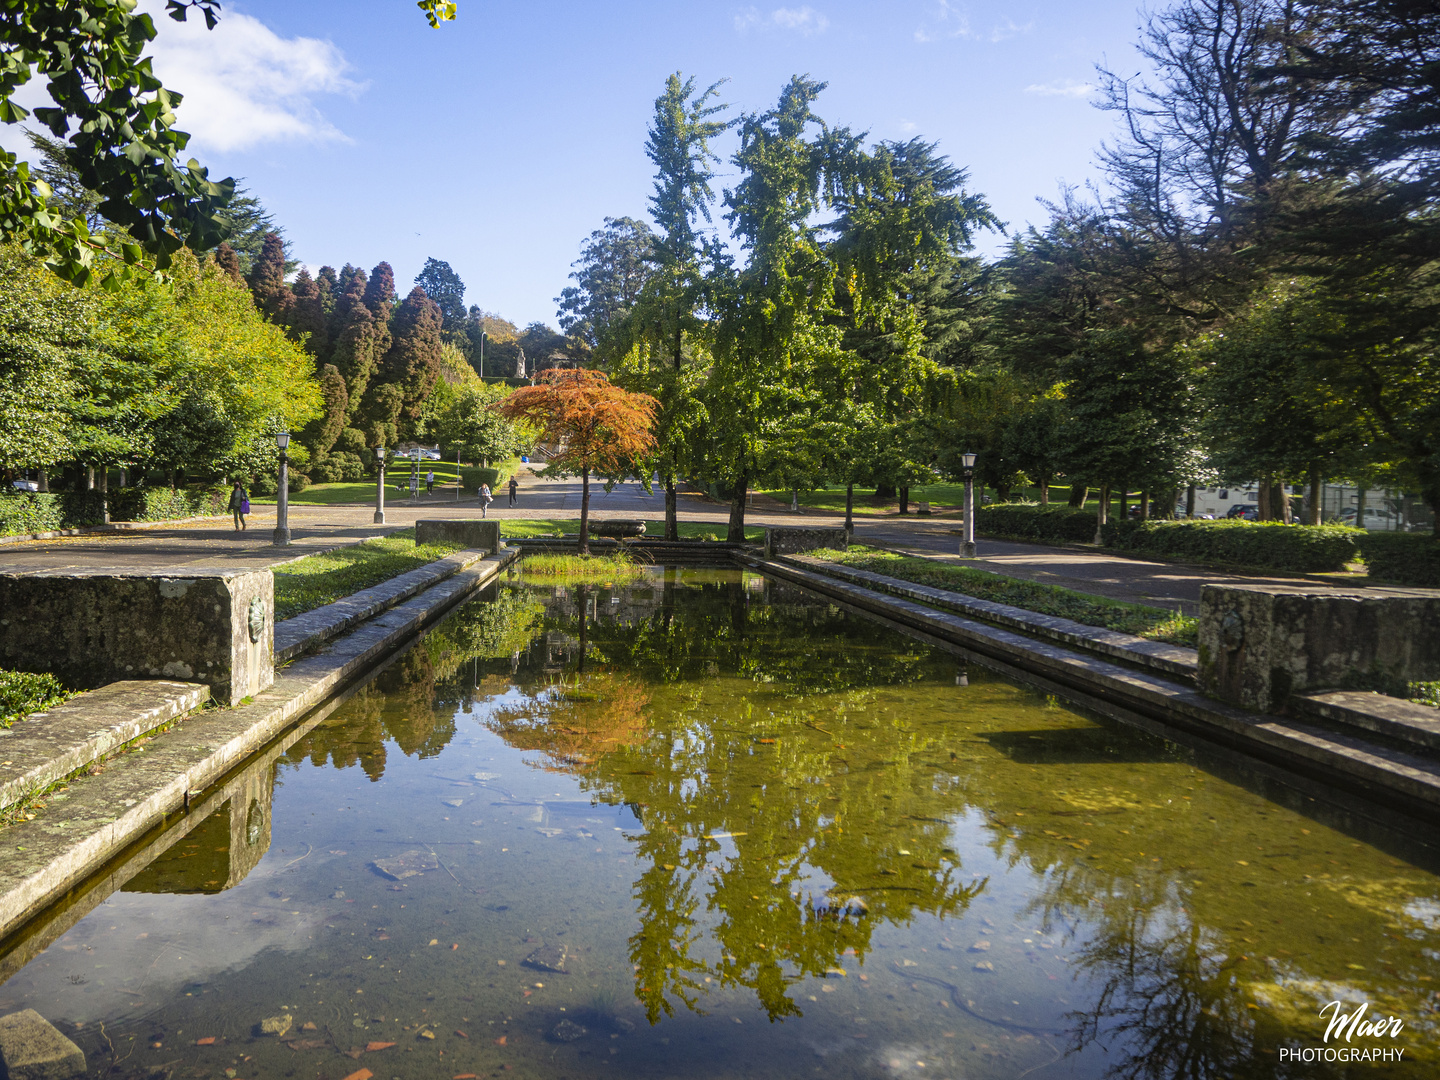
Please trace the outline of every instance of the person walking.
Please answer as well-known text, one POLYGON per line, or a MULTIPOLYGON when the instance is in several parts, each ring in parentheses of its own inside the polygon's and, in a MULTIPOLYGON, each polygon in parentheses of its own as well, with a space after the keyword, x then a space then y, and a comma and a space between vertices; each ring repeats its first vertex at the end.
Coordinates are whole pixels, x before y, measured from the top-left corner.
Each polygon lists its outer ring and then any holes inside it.
POLYGON ((249 514, 250 508, 248 493, 239 478, 236 478, 231 494, 228 507, 234 515, 235 531, 242 531, 246 529, 245 516, 249 514))
POLYGON ((518 483, 513 474, 508 483, 509 501, 509 506, 515 506, 517 502, 518 483))
POLYGON ((431 494, 433 490, 435 476, 433 469, 426 472, 426 495, 431 494))
POLYGON ((482 517, 488 517, 488 506, 493 500, 493 495, 488 483, 482 482, 479 491, 479 498, 482 509, 482 517))

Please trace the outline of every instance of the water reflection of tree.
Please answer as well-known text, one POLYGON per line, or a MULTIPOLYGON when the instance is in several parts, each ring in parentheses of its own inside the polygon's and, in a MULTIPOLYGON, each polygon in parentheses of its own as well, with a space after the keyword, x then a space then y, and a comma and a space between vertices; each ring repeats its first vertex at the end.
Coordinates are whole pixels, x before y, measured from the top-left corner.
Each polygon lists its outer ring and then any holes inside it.
POLYGON ((677 604, 673 577, 643 603, 629 593, 616 605, 603 590, 592 607, 585 592, 567 591, 548 602, 546 625, 580 645, 565 673, 530 672, 530 700, 494 714, 488 725, 513 744, 546 753, 549 767, 576 772, 596 798, 635 807, 646 826, 634 850, 647 867, 635 884, 641 927, 629 942, 638 995, 653 1023, 680 1003, 699 1011, 710 980, 751 990, 773 1019, 800 1013, 789 986, 839 967, 847 950, 864 959, 880 922, 907 923, 919 913, 954 917, 984 888, 984 881, 962 880, 947 819, 964 807, 959 788, 935 779, 940 746, 875 708, 877 689, 950 675, 953 666, 871 624, 850 622, 841 612, 784 595, 765 605, 736 573, 718 585, 686 591, 686 603, 677 604), (648 701, 622 688, 670 684, 664 698, 648 701), (836 911, 851 897, 863 898, 865 915, 836 911), (821 878, 820 891, 804 896, 807 879, 821 878), (651 731, 641 738, 648 704, 651 731), (591 670, 577 678, 583 657, 591 670))

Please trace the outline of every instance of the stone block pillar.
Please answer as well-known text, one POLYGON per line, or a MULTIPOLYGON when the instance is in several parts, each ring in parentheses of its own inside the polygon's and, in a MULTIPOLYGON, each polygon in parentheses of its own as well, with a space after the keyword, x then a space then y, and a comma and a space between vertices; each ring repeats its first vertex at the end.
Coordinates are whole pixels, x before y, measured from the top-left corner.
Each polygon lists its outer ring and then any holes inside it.
POLYGON ((416 522, 416 542, 418 546, 434 543, 457 543, 468 549, 479 550, 495 555, 500 549, 500 522, 496 520, 470 519, 421 519, 416 522))
POLYGON ((52 673, 69 684, 86 690, 124 679, 167 678, 208 684, 216 701, 230 706, 273 685, 274 588, 272 572, 195 569, 182 574, 158 571, 103 570, 55 571, 0 575, 0 667, 52 673))
POLYGON ((1206 694, 1261 713, 1280 711, 1292 693, 1341 688, 1398 689, 1408 682, 1440 679, 1440 591, 1413 589, 1348 589, 1308 586, 1206 586, 1202 589, 1199 634, 1199 684, 1206 694))
POLYGON ((796 554, 819 548, 847 550, 849 543, 849 533, 843 528, 766 527, 765 532, 765 558, 772 558, 777 555, 796 554))

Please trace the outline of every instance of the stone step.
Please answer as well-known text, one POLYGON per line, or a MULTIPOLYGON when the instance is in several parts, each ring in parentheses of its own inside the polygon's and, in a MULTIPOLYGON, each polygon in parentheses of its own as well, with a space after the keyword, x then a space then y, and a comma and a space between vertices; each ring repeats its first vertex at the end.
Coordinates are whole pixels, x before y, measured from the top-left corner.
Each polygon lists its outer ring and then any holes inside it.
POLYGON ((1097 627, 1004 604, 983 600, 955 591, 927 586, 802 555, 776 557, 778 561, 886 593, 974 618, 1187 680, 1194 680, 1198 667, 1197 650, 1097 627))
POLYGON ((45 712, 35 714, 0 733, 0 810, 23 801, 147 733, 202 706, 210 697, 210 687, 200 684, 159 680, 131 680, 116 682, 82 694, 45 712))
POLYGON ((1294 695, 1289 702, 1291 712, 1317 717, 1359 732, 1378 734, 1421 749, 1431 756, 1440 755, 1440 709, 1371 692, 1343 691, 1330 691, 1294 695))

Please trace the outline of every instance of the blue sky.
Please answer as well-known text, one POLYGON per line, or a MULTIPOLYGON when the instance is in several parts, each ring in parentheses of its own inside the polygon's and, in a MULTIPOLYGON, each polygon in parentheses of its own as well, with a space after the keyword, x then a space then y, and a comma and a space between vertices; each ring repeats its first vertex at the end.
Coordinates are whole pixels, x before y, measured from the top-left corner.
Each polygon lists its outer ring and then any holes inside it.
MULTIPOLYGON (((1107 59, 1120 70, 1135 70, 1135 0, 984 2, 814 0, 782 6, 701 0, 618 2, 460 0, 460 19, 433 31, 410 0, 233 0, 214 33, 157 18, 156 69, 168 86, 188 94, 178 125, 196 135, 190 149, 219 176, 239 175, 284 226, 296 257, 308 265, 391 262, 403 291, 429 255, 448 261, 467 283, 467 300, 521 323, 555 320, 555 304, 581 240, 607 216, 644 215, 652 171, 643 151, 647 121, 667 74, 679 70, 706 83, 728 77, 722 94, 736 112, 766 109, 792 74, 805 73, 829 83, 815 110, 829 122, 869 131, 872 140, 925 137, 970 172, 972 184, 1013 228, 1045 219, 1036 199, 1094 177, 1094 149, 1113 129, 1113 119, 1090 105, 1095 62, 1107 59)), ((989 237, 981 248, 995 251, 1004 241, 989 237)), ((718 184, 734 183, 727 161, 718 184)))

